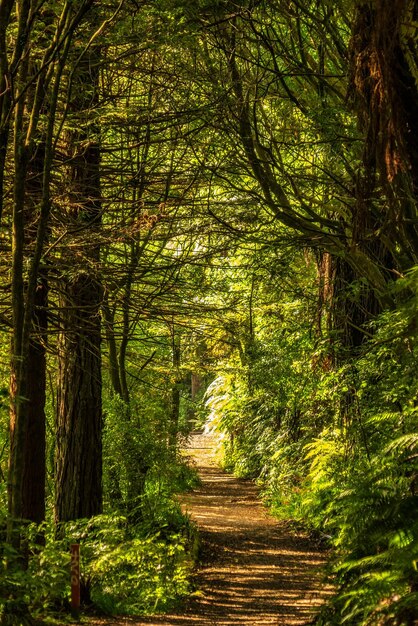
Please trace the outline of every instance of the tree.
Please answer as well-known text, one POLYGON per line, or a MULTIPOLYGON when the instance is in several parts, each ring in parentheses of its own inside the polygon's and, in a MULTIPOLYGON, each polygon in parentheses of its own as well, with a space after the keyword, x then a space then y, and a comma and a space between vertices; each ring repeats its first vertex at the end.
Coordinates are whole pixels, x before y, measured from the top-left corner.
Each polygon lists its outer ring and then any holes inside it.
MULTIPOLYGON (((46 320, 45 315, 45 278, 41 270, 41 262, 48 231, 48 223, 51 209, 50 192, 52 162, 55 148, 55 118, 62 73, 73 34, 81 14, 71 15, 70 3, 65 3, 60 14, 47 17, 52 29, 46 48, 40 54, 32 39, 36 24, 33 3, 22 0, 17 10, 18 30, 14 60, 17 60, 14 100, 15 104, 14 119, 13 153, 14 157, 12 264, 12 396, 11 443, 9 481, 9 539, 19 546, 19 524, 26 515, 37 522, 43 517, 44 435, 44 385, 43 374, 45 362, 44 348, 46 320), (45 127, 41 126, 42 110, 48 108, 48 122, 45 127), (29 436, 34 434, 33 428, 36 432, 37 446, 30 442, 29 436), (41 474, 32 473, 34 463, 41 474), (40 482, 34 485, 30 482, 38 477, 40 482), (32 498, 36 494, 36 503, 32 498)), ((41 40, 46 44, 42 33, 41 40)))
MULTIPOLYGON (((392 247, 381 234, 382 216, 369 198, 359 199, 359 177, 353 163, 359 160, 359 139, 354 116, 349 113, 345 99, 347 87, 347 56, 350 16, 345 7, 333 8, 321 2, 314 13, 310 5, 254 4, 226 3, 217 11, 208 8, 198 11, 199 35, 205 43, 201 48, 200 57, 207 79, 214 84, 215 93, 226 93, 228 97, 219 100, 217 113, 213 118, 215 136, 227 142, 226 158, 207 163, 220 181, 258 201, 258 217, 265 220, 273 216, 277 239, 291 239, 297 245, 310 247, 330 253, 339 290, 357 281, 360 297, 352 299, 349 310, 337 310, 343 299, 335 301, 335 324, 343 317, 351 319, 344 342, 354 348, 363 340, 365 324, 391 300, 387 286, 400 266, 392 247)), ((345 327, 336 328, 344 338, 345 327)))
MULTIPOLYGON (((71 77, 68 117, 69 127, 64 136, 67 176, 66 186, 68 230, 75 233, 76 248, 64 251, 62 261, 63 285, 60 295, 61 303, 57 419, 55 514, 58 522, 93 516, 102 511, 102 412, 101 329, 100 308, 102 304, 103 291, 99 274, 101 217, 102 213, 100 178, 100 133, 95 110, 97 106, 100 69, 100 46, 94 42, 77 49, 79 55, 71 77)), ((90 36, 93 32, 95 18, 89 21, 90 36)))
POLYGON ((390 252, 397 260, 396 271, 403 272, 417 263, 418 240, 416 222, 417 173, 418 153, 414 138, 417 124, 417 90, 416 79, 417 51, 414 35, 416 29, 411 2, 400 0, 389 7, 382 2, 357 3, 354 17, 350 53, 351 93, 365 140, 362 157, 363 169, 357 192, 358 203, 368 202, 367 209, 375 221, 378 210, 378 224, 382 240, 386 241, 390 252), (380 204, 377 200, 379 192, 383 192, 385 198, 380 204))
MULTIPOLYGON (((0 93, 0 196, 0 222, 3 214, 4 188, 4 176, 9 135, 10 121, 10 115, 12 107, 11 100, 11 82, 10 62, 7 47, 7 33, 14 3, 13 0, 9 0, 1 3, 0 10, 0 93)), ((13 67, 20 56, 21 52, 16 44, 13 67)))

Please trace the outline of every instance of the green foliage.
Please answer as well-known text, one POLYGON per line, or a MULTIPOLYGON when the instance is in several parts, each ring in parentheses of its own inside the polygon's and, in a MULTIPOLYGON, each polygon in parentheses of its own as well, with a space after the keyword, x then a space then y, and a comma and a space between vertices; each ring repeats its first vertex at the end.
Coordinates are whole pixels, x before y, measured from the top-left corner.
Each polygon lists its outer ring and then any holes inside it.
POLYGON ((19 612, 18 607, 29 617, 29 613, 35 617, 43 615, 52 610, 56 610, 60 607, 68 606, 68 601, 70 590, 70 558, 67 541, 54 539, 53 530, 45 525, 38 526, 30 523, 22 532, 22 541, 28 561, 27 568, 21 566, 21 553, 6 543, 1 544, 0 606, 0 614, 7 623, 20 623, 13 620, 19 612))
POLYGON ((169 539, 165 536, 163 541, 156 538, 135 539, 124 543, 106 553, 94 563, 92 570, 92 598, 98 606, 106 612, 137 614, 153 611, 165 611, 189 592, 192 561, 186 551, 184 538, 172 534, 169 539))
POLYGON ((194 532, 187 519, 177 511, 178 520, 182 519, 182 528, 175 532, 163 525, 160 531, 149 534, 147 527, 130 527, 127 518, 122 516, 101 516, 88 520, 66 525, 66 534, 73 541, 79 541, 81 545, 83 580, 84 586, 88 588, 91 600, 102 610, 109 613, 119 613, 142 614, 167 609, 188 593, 190 586, 190 576, 193 563, 190 553, 194 532))
POLYGON ((16 605, 22 605, 34 617, 41 617, 59 610, 66 612, 69 608, 70 584, 70 562, 69 543, 80 543, 82 598, 107 613, 120 613, 143 614, 167 609, 189 593, 195 537, 195 530, 187 518, 181 514, 178 505, 172 504, 171 519, 166 519, 163 511, 160 516, 161 528, 157 531, 154 518, 154 526, 152 534, 148 525, 133 527, 124 515, 103 515, 87 520, 66 523, 60 527, 61 539, 54 537, 54 529, 32 525, 28 526, 24 535, 28 558, 28 568, 17 567, 19 554, 4 544, 0 585, 0 613, 16 613, 16 605), (39 538, 42 531, 45 545, 39 545, 39 538), (174 509, 177 529, 173 530, 174 509))
POLYGON ((256 477, 261 482, 266 499, 277 516, 295 519, 317 533, 333 548, 328 572, 336 586, 335 596, 318 617, 318 625, 413 625, 418 615, 418 438, 417 431, 418 403, 416 322, 417 304, 415 271, 396 285, 397 295, 402 303, 396 310, 382 314, 373 324, 371 337, 355 358, 345 358, 339 367, 330 367, 322 354, 328 340, 313 343, 301 316, 292 322, 292 307, 281 307, 281 329, 270 322, 267 332, 262 315, 256 320, 260 330, 243 366, 231 361, 207 391, 211 423, 224 433, 226 465, 240 475, 256 477))
MULTIPOLYGON (((325 438, 311 446, 308 454, 312 460, 304 502, 304 512, 314 524, 331 534, 335 551, 334 572, 341 589, 334 601, 334 619, 320 623, 374 624, 393 623, 396 618, 406 621, 418 611, 417 597, 414 590, 418 581, 416 565, 418 554, 418 526, 417 521, 418 499, 415 483, 418 466, 416 462, 411 463, 411 446, 416 446, 416 433, 395 440, 366 459, 362 457, 348 459, 346 455, 338 453, 338 447, 332 449, 331 440, 325 438)), ((386 414, 381 420, 383 426, 389 418, 386 414)))
POLYGON ((355 365, 343 368, 338 387, 342 397, 346 389, 350 390, 350 403, 340 405, 339 428, 327 429, 314 441, 306 446, 306 459, 311 464, 303 486, 301 514, 311 524, 329 535, 335 548, 334 571, 340 589, 334 600, 331 615, 324 611, 320 624, 410 624, 418 612, 416 588, 418 581, 416 564, 418 556, 417 432, 416 341, 409 333, 411 302, 406 308, 381 316, 374 336, 355 365))
POLYGON ((309 395, 315 392, 317 380, 311 362, 312 339, 307 321, 308 309, 305 302, 297 300, 292 302, 276 303, 267 301, 263 307, 258 307, 253 324, 261 328, 256 337, 241 341, 240 362, 232 361, 221 369, 220 375, 209 387, 207 392, 208 422, 224 432, 225 465, 241 476, 261 477, 264 484, 273 490, 278 478, 279 468, 288 474, 289 482, 294 485, 299 479, 298 460, 308 426, 315 428, 322 423, 321 416, 314 412, 302 423, 302 412, 307 413, 309 395), (280 456, 285 447, 286 453, 280 456))
POLYGON ((185 460, 179 453, 177 447, 169 446, 170 425, 166 416, 168 407, 159 399, 149 393, 141 408, 135 399, 128 406, 120 399, 116 397, 109 399, 106 404, 106 423, 104 437, 105 483, 108 505, 111 510, 129 509, 131 513, 135 510, 143 520, 152 518, 152 511, 158 511, 158 515, 163 515, 167 501, 171 503, 168 507, 172 506, 171 497, 173 493, 183 491, 195 485, 197 480, 196 472, 189 468, 185 460))

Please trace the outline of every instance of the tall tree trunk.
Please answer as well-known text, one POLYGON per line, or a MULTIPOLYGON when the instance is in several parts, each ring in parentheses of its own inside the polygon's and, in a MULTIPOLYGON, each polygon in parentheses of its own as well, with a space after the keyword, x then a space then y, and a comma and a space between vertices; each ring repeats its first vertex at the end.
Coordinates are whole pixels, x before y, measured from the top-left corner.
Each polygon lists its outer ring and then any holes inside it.
MULTIPOLYGON (((43 521, 45 517, 46 443, 46 422, 45 411, 46 389, 46 349, 48 321, 47 317, 48 287, 45 268, 40 267, 34 299, 34 306, 32 324, 27 363, 28 375, 27 388, 28 408, 28 421, 25 439, 23 479, 23 518, 39 523, 43 521)), ((45 153, 44 137, 34 149, 28 165, 26 187, 25 211, 27 228, 26 247, 30 250, 35 245, 37 224, 38 220, 37 210, 42 201, 43 187, 43 172, 45 153)))
POLYGON ((65 252, 63 260, 66 275, 61 296, 61 335, 59 349, 59 370, 57 416, 56 469, 56 486, 55 513, 57 522, 93 516, 102 512, 102 418, 101 329, 100 310, 103 294, 98 268, 100 257, 100 245, 96 239, 101 226, 100 152, 98 124, 91 121, 98 98, 98 89, 100 50, 93 45, 82 56, 74 73, 71 103, 72 123, 78 129, 67 133, 68 170, 68 218, 80 235, 76 245, 65 252))
POLYGON ((35 334, 31 337, 28 359, 28 368, 29 372, 27 389, 29 402, 28 409, 28 423, 25 440, 25 454, 23 474, 23 508, 22 512, 23 518, 40 524, 45 518, 45 491, 46 469, 46 427, 45 410, 46 388, 46 354, 45 343, 47 327, 47 284, 45 279, 40 279, 38 285, 35 297, 35 303, 36 309, 34 315, 35 334))
POLYGON ((10 116, 12 105, 12 99, 11 95, 12 87, 12 82, 9 65, 7 39, 7 31, 9 24, 12 9, 14 4, 14 0, 3 0, 0 4, 0 224, 2 219, 4 196, 4 185, 5 167, 7 154, 9 134, 10 116))
POLYGON ((117 348, 114 330, 115 314, 114 308, 111 308, 108 297, 105 296, 105 300, 102 308, 103 312, 106 339, 108 347, 108 353, 109 369, 111 385, 111 393, 116 396, 122 398, 122 387, 120 374, 117 348))
POLYGON ((71 281, 67 281, 62 299, 63 310, 59 362, 59 376, 56 455, 56 518, 58 522, 93 516, 102 511, 102 438, 101 367, 100 346, 101 342, 99 309, 102 295, 100 283, 95 277, 79 271, 71 281))
POLYGON ((358 2, 353 27, 351 46, 351 92, 365 138, 363 156, 364 173, 361 180, 360 197, 364 196, 364 188, 368 186, 368 196, 375 190, 375 196, 381 199, 384 193, 384 200, 377 208, 369 205, 369 211, 379 212, 375 231, 379 229, 380 243, 385 242, 395 258, 395 269, 402 272, 418 262, 417 198, 418 194, 418 105, 417 68, 418 56, 416 10, 415 4, 409 0, 395 0, 390 4, 382 0, 358 2))
POLYGON ((176 329, 174 323, 171 328, 172 338, 172 361, 174 380, 172 385, 171 398, 171 411, 169 427, 169 433, 170 446, 175 450, 177 443, 177 437, 179 428, 180 410, 180 404, 181 396, 180 392, 181 378, 180 370, 181 360, 181 341, 180 334, 176 329))

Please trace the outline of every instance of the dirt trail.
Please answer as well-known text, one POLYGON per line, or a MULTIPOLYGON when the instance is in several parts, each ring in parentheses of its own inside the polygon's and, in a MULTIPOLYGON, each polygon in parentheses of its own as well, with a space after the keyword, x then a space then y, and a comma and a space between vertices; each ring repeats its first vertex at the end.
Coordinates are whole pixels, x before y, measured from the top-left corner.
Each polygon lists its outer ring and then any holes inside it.
POLYGON ((148 618, 125 618, 99 622, 121 626, 228 626, 244 624, 248 626, 290 626, 307 624, 331 591, 321 583, 320 567, 324 562, 324 554, 317 550, 306 536, 289 529, 288 525, 271 517, 259 501, 257 488, 252 482, 236 479, 222 472, 213 461, 213 443, 209 435, 196 434, 191 437, 189 454, 197 465, 202 481, 201 487, 182 497, 182 504, 198 525, 203 543, 203 565, 196 576, 200 594, 189 601, 182 613, 148 618))

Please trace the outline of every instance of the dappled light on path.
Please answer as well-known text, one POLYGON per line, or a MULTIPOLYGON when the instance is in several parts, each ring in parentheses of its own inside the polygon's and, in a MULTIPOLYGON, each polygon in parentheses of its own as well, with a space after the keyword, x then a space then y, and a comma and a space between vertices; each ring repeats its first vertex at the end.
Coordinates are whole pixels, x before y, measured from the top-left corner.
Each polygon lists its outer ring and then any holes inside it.
POLYGON ((317 609, 332 591, 323 584, 320 569, 325 559, 324 554, 314 547, 308 537, 289 528, 288 523, 275 520, 259 502, 258 489, 252 482, 235 478, 222 472, 213 462, 213 441, 210 436, 196 433, 191 438, 188 453, 198 467, 202 482, 200 487, 182 497, 182 505, 199 527, 202 544, 201 568, 197 574, 198 592, 178 614, 145 618, 127 618, 114 623, 119 625, 178 626, 228 626, 244 624, 251 626, 287 626, 308 624, 317 609))

